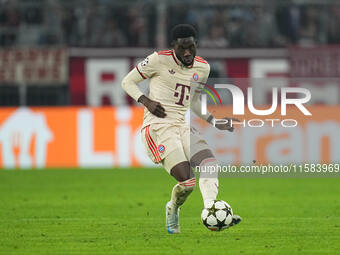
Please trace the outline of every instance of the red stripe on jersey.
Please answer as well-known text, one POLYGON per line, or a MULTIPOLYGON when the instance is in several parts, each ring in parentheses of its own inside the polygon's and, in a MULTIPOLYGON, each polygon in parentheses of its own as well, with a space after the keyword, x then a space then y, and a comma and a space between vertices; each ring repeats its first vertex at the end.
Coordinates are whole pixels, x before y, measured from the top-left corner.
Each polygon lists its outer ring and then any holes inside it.
POLYGON ((206 63, 208 62, 200 59, 195 59, 195 60, 201 62, 206 63))
POLYGON ((207 62, 205 60, 197 58, 194 59, 198 61, 207 62))
POLYGON ((203 58, 199 56, 196 56, 194 57, 202 60, 206 60, 204 59, 203 58))
POLYGON ((172 54, 171 54, 173 58, 177 65, 179 65, 175 57, 173 51, 172 54))
POLYGON ((203 61, 204 61, 206 60, 200 57, 195 57, 195 59, 203 61))
POLYGON ((140 70, 139 69, 137 65, 136 68, 139 73, 143 78, 143 79, 147 79, 147 76, 146 78, 140 70))
POLYGON ((170 50, 162 50, 164 51, 159 51, 157 52, 159 56, 160 55, 165 55, 170 54, 173 52, 170 50))
POLYGON ((156 156, 157 154, 158 162, 162 161, 161 160, 161 158, 158 152, 157 147, 150 134, 149 130, 149 126, 148 125, 146 132, 147 130, 147 133, 152 145, 153 145, 153 147, 155 150, 156 156))
POLYGON ((206 64, 209 64, 207 62, 203 61, 202 61, 195 59, 195 61, 206 64))
POLYGON ((195 60, 199 62, 206 63, 207 65, 207 61, 201 57, 199 56, 197 56, 196 55, 195 60))
POLYGON ((157 156, 159 155, 157 155, 155 147, 152 146, 149 136, 150 136, 149 133, 149 126, 146 127, 145 135, 147 142, 149 148, 155 158, 156 162, 159 162, 160 161, 158 157, 157 156))

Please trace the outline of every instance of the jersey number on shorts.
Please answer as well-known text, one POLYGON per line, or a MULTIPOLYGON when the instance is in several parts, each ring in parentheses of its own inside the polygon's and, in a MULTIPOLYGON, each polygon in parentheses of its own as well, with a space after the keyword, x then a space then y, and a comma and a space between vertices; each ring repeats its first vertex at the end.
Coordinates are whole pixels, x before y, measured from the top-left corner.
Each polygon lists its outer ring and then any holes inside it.
POLYGON ((189 100, 190 90, 190 86, 182 84, 177 83, 176 86, 176 92, 174 94, 175 97, 179 98, 179 101, 174 103, 182 106, 184 106, 183 102, 185 98, 185 100, 189 100))

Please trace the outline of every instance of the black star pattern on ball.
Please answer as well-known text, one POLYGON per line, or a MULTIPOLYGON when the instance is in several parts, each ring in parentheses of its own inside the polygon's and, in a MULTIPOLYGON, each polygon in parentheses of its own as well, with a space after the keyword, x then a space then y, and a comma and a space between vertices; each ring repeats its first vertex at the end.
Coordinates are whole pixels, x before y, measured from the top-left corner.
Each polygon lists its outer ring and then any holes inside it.
POLYGON ((220 231, 225 225, 225 218, 223 221, 219 221, 217 218, 217 221, 216 228, 217 226, 220 231))
POLYGON ((226 212, 226 216, 231 215, 231 210, 229 207, 225 206, 225 207, 221 209, 217 209, 215 206, 216 202, 220 202, 224 205, 223 201, 219 200, 215 200, 213 204, 210 208, 205 208, 208 210, 208 214, 204 220, 203 219, 203 224, 208 228, 212 230, 212 228, 217 228, 217 231, 220 231, 228 227, 225 223, 226 218, 221 221, 216 217, 216 213, 219 211, 224 211, 226 212), (212 225, 208 224, 207 221, 208 217, 212 215, 216 219, 217 223, 218 224, 212 225))
POLYGON ((211 206, 208 210, 209 212, 207 216, 208 217, 211 215, 215 216, 216 209, 215 206, 215 201, 212 206, 212 208, 211 206))

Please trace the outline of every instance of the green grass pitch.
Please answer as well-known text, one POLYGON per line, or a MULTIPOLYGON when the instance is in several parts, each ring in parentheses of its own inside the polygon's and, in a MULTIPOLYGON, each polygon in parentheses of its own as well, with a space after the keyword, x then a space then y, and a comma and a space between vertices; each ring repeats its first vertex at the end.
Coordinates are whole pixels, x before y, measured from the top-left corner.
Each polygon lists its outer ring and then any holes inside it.
POLYGON ((113 170, 66 170, 0 171, 0 254, 94 254, 258 254, 340 254, 340 184, 339 179, 314 178, 304 179, 255 178, 251 179, 240 178, 220 179, 220 189, 219 198, 229 202, 236 213, 243 217, 243 222, 238 226, 219 232, 209 232, 200 221, 202 202, 198 186, 182 208, 180 220, 182 233, 178 235, 169 235, 165 228, 165 204, 169 199, 171 189, 175 182, 163 169, 115 169, 113 170))

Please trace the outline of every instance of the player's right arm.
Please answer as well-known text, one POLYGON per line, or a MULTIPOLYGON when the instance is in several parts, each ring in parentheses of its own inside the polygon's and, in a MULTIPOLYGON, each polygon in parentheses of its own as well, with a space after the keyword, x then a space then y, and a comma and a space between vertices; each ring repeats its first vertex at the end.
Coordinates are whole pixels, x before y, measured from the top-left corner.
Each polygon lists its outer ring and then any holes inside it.
POLYGON ((231 124, 231 120, 239 122, 239 120, 238 119, 225 117, 224 119, 228 121, 227 122, 222 124, 220 123, 216 123, 215 117, 209 112, 208 113, 203 115, 201 112, 201 96, 202 90, 201 90, 204 86, 208 79, 210 71, 210 67, 209 64, 206 68, 206 72, 202 80, 199 84, 195 86, 194 92, 192 95, 191 103, 190 106, 192 111, 200 118, 208 122, 208 123, 221 130, 227 130, 231 132, 233 132, 234 128, 231 124))
POLYGON ((156 68, 158 63, 158 56, 156 52, 149 56, 141 62, 132 70, 125 76, 122 82, 122 88, 133 98, 138 102, 142 103, 150 112, 158 117, 163 118, 166 116, 165 110, 159 102, 152 100, 143 94, 139 88, 137 84, 145 79, 150 78, 156 74, 157 70, 156 68))

